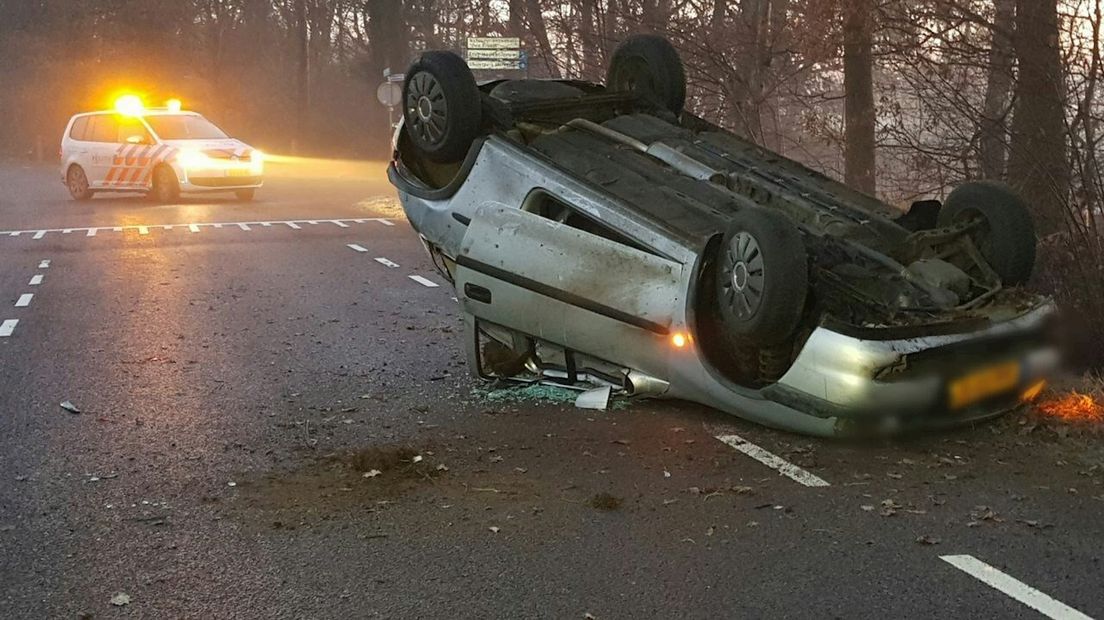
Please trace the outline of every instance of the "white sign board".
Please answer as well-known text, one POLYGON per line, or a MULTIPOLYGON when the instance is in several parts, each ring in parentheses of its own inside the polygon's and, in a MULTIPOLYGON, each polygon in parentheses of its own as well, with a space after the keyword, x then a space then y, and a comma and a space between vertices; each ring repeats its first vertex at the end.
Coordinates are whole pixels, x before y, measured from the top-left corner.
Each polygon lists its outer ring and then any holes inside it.
POLYGON ((516 49, 468 49, 468 60, 518 60, 520 56, 520 50, 516 49))
POLYGON ((516 37, 471 37, 467 39, 467 46, 468 50, 479 49, 516 49, 520 48, 520 39, 516 37))
POLYGON ((468 60, 467 63, 470 69, 497 70, 515 70, 520 68, 520 60, 468 60))

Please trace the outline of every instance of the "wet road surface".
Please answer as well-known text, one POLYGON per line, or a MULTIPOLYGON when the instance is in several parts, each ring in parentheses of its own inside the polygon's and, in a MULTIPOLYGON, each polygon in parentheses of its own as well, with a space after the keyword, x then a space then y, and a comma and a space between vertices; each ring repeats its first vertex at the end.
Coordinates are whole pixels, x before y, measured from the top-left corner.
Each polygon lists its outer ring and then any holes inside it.
POLYGON ((1027 433, 1014 415, 981 427, 874 445, 813 440, 764 429, 695 405, 639 400, 602 412, 579 410, 553 392, 491 390, 468 377, 460 345, 461 321, 450 289, 432 267, 394 200, 380 163, 295 161, 277 167, 254 203, 200 197, 165 206, 126 196, 72 203, 51 167, 0 164, 0 595, 5 617, 407 618, 883 617, 1104 617, 1104 473, 1099 440, 1027 433), (123 592, 129 604, 110 603, 123 592))

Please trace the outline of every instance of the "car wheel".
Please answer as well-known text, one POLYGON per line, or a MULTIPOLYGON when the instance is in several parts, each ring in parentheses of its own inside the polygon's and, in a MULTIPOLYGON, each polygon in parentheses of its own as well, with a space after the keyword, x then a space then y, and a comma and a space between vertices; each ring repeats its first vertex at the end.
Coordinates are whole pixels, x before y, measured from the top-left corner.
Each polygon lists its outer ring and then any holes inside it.
POLYGON ((482 98, 470 69, 460 57, 451 52, 431 51, 423 53, 408 69, 403 91, 404 113, 404 128, 417 149, 430 160, 443 163, 457 161, 463 158, 482 129, 482 98))
POLYGON ((247 189, 243 189, 237 190, 235 192, 236 199, 243 202, 248 202, 254 200, 256 191, 255 188, 251 188, 247 189))
POLYGON ((71 196, 74 200, 81 201, 86 201, 92 198, 93 194, 85 171, 78 165, 72 165, 68 170, 66 176, 66 185, 71 196))
POLYGON ((1037 240, 1033 222, 1026 203, 1015 191, 1002 183, 987 181, 977 181, 963 184, 951 192, 940 211, 939 223, 942 227, 977 219, 978 225, 971 234, 978 249, 1005 285, 1018 285, 1028 281, 1034 266, 1037 240))
POLYGON ((607 75, 607 87, 615 91, 629 91, 651 100, 656 104, 669 110, 677 116, 682 112, 686 95, 686 78, 682 63, 676 50, 665 38, 654 35, 636 35, 628 38, 614 52, 607 75))
POLYGON ((787 218, 779 213, 759 208, 745 208, 734 215, 720 246, 716 274, 718 313, 725 332, 736 341, 761 347, 778 345, 793 335, 803 315, 808 286, 808 261, 801 233, 787 218))
POLYGON ((179 183, 175 173, 169 166, 161 165, 154 169, 153 173, 152 184, 149 194, 150 199, 158 203, 170 203, 175 201, 179 198, 180 192, 179 183))

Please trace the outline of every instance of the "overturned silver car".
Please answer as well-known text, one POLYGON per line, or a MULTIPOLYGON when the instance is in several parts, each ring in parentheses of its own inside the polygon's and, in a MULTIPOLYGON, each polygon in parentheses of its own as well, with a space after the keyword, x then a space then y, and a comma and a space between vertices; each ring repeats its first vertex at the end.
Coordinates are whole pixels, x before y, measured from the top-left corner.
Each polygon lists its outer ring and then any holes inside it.
POLYGON ((959 424, 994 416, 1015 406, 1025 392, 1036 391, 1057 360, 1048 338, 1055 307, 1049 300, 1018 288, 1032 272, 1036 241, 1031 219, 1022 200, 1001 184, 968 182, 940 202, 917 202, 906 214, 684 111, 685 79, 679 56, 665 39, 641 34, 622 43, 612 61, 606 85, 574 81, 502 80, 478 85, 462 59, 450 52, 427 52, 407 71, 403 118, 389 172, 408 217, 442 273, 453 283, 468 326, 466 342, 469 366, 479 377, 611 386, 622 393, 692 400, 769 426, 816 435, 838 435, 959 424))

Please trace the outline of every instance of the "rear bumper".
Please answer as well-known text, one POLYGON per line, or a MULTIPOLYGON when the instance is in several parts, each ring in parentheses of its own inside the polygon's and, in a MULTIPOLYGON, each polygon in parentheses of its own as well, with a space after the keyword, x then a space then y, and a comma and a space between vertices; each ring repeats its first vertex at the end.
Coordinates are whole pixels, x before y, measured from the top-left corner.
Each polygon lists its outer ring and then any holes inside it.
POLYGON ((788 372, 777 383, 762 390, 762 395, 774 402, 815 417, 834 419, 837 433, 861 429, 891 432, 905 429, 958 425, 995 416, 1018 406, 1022 392, 1055 372, 1060 357, 1048 337, 1056 307, 1048 300, 1015 318, 967 333, 884 340, 856 338, 821 327, 812 334, 788 372), (948 395, 952 383, 989 365, 1018 363, 1016 382, 954 409, 948 395))

